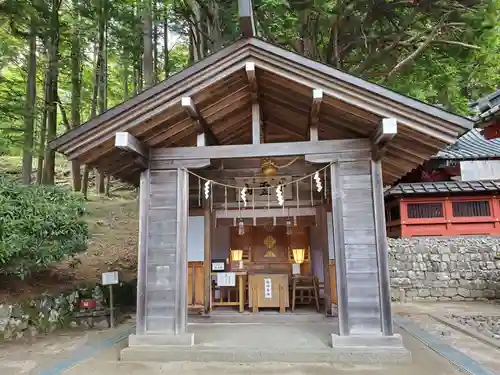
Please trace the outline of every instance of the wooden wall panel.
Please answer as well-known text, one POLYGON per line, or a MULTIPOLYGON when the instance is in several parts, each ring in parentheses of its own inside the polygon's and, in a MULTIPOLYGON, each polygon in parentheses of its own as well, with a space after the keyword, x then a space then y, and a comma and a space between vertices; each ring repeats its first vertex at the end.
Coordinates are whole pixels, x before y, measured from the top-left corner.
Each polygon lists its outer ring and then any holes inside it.
POLYGON ((151 185, 148 230, 148 243, 146 301, 146 331, 174 331, 175 297, 176 259, 176 248, 177 240, 176 231, 177 225, 176 221, 177 215, 177 171, 164 171, 160 172, 151 172, 151 185))
POLYGON ((330 284, 330 289, 331 303, 337 305, 338 302, 337 297, 337 288, 336 275, 335 264, 335 260, 330 260, 329 266, 330 284))
POLYGON ((203 307, 204 301, 204 262, 200 261, 195 261, 191 262, 188 262, 188 307, 203 307))

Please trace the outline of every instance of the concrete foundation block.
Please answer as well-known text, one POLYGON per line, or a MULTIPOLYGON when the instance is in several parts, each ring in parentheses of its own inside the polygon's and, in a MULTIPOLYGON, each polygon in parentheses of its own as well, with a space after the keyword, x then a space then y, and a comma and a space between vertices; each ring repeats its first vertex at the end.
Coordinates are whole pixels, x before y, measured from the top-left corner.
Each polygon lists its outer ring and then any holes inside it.
POLYGON ((362 359, 362 362, 369 363, 411 363, 411 353, 404 347, 402 338, 398 333, 391 336, 375 335, 358 335, 340 336, 332 333, 331 338, 332 349, 337 355, 350 356, 354 358, 362 359))
POLYGON ((133 334, 129 336, 129 347, 140 346, 179 346, 190 347, 194 346, 194 333, 184 333, 179 335, 169 334, 145 334, 137 335, 133 334))

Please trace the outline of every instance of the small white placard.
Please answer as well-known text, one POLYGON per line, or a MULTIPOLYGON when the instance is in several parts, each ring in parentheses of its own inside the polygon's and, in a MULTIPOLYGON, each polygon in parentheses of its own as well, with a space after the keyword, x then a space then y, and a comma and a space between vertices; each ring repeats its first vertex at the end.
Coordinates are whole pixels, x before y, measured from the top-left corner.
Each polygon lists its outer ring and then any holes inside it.
POLYGON ((102 273, 102 285, 114 285, 119 283, 119 276, 117 271, 112 271, 114 272, 108 272, 102 273))
POLYGON ((217 285, 220 287, 225 287, 234 286, 236 285, 236 281, 235 274, 234 272, 224 272, 220 273, 217 273, 217 285))
POLYGON ((212 263, 212 271, 223 271, 225 266, 224 262, 216 262, 212 263))
POLYGON ((292 274, 295 275, 300 275, 301 271, 300 266, 300 264, 294 264, 296 263, 292 264, 292 274))
POLYGON ((264 298, 267 299, 271 299, 272 297, 272 282, 271 278, 265 278, 264 281, 264 298))

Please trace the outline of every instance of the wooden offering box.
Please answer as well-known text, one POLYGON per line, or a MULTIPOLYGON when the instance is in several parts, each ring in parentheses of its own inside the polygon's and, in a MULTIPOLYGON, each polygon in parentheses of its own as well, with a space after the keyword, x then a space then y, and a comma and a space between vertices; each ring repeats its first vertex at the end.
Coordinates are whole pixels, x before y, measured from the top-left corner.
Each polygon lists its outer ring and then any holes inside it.
POLYGON ((249 285, 249 307, 251 307, 254 312, 257 312, 259 308, 279 308, 281 312, 285 312, 285 310, 289 305, 289 278, 288 274, 264 273, 257 273, 248 275, 249 285))

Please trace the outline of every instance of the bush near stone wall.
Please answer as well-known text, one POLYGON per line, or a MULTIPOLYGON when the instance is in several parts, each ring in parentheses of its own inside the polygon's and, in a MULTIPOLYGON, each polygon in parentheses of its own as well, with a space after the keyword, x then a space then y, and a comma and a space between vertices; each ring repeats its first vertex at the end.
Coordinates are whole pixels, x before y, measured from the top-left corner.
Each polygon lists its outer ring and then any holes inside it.
POLYGON ((497 252, 500 247, 500 237, 480 236, 462 237, 424 237, 402 238, 397 239, 389 238, 389 266, 390 270, 392 299, 397 300, 404 298, 408 300, 471 301, 477 299, 487 299, 500 298, 500 260, 495 259, 497 252))

